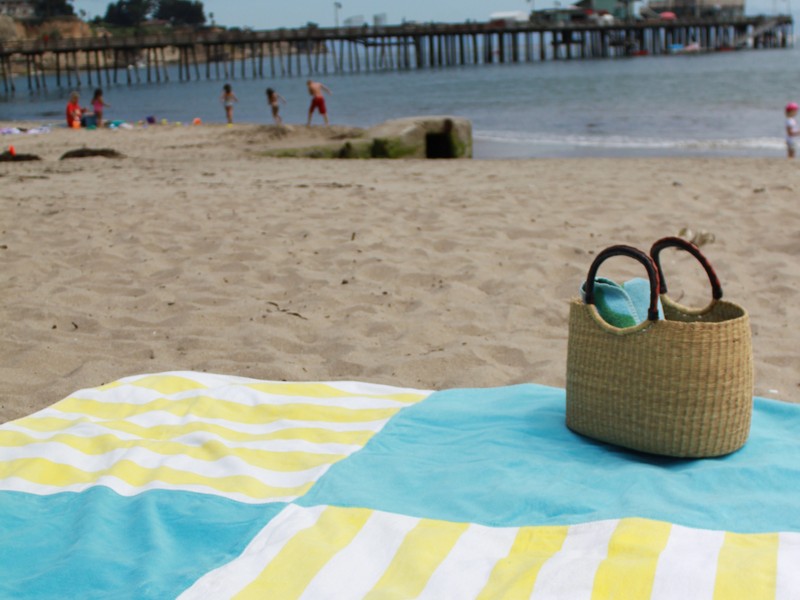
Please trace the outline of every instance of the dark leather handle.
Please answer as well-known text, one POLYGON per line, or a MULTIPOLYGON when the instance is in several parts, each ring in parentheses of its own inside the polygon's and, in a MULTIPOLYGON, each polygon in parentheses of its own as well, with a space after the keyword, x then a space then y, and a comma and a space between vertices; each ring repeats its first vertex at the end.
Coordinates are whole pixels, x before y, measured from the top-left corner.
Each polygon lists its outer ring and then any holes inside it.
POLYGON ((698 260, 705 270, 709 278, 712 290, 712 297, 716 300, 722 299, 723 294, 722 289, 718 278, 713 268, 707 259, 702 253, 697 246, 688 241, 678 237, 665 237, 655 242, 650 251, 651 257, 657 268, 660 284, 659 294, 667 294, 667 287, 660 261, 660 252, 665 248, 670 247, 674 247, 685 250, 691 254, 698 260))
POLYGON ((658 295, 660 287, 659 282, 659 272, 653 260, 645 253, 633 247, 624 245, 616 245, 607 248, 599 253, 590 267, 584 288, 586 304, 595 304, 594 285, 597 272, 601 264, 607 259, 614 256, 628 256, 640 262, 645 266, 650 284, 650 303, 648 309, 648 320, 653 321, 658 321, 658 295))

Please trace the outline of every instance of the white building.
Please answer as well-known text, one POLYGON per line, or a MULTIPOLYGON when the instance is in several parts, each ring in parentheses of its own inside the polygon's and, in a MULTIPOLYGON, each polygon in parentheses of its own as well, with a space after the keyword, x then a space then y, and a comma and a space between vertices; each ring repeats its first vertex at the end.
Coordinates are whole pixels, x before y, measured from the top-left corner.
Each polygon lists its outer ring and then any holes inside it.
POLYGON ((745 9, 745 0, 650 0, 648 4, 649 8, 657 12, 669 11, 674 13, 680 17, 704 17, 723 16, 727 17, 744 15, 745 9))
POLYGON ((491 23, 501 23, 510 24, 527 22, 529 19, 529 14, 523 11, 502 11, 500 12, 495 12, 490 15, 489 19, 491 23))

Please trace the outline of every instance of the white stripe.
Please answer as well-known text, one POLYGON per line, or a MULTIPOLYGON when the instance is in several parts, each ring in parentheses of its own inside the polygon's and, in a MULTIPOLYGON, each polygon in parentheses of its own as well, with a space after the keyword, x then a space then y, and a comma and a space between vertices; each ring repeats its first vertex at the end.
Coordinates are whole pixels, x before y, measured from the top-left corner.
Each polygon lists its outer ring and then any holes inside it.
POLYGON ((421 600, 439 600, 443 598, 475 598, 485 586, 496 563, 507 556, 520 529, 511 527, 495 528, 472 524, 459 538, 455 545, 433 573, 422 593, 417 597, 421 600))
POLYGON ((249 405, 276 404, 313 404, 357 408, 404 407, 416 401, 401 401, 386 397, 392 395, 411 395, 428 396, 430 391, 352 382, 304 382, 300 383, 250 379, 229 380, 225 377, 207 377, 198 377, 198 373, 166 373, 157 375, 148 375, 119 380, 120 385, 109 388, 88 388, 74 392, 69 398, 119 403, 142 404, 159 399, 181 400, 193 397, 207 397, 249 405), (198 383, 199 387, 168 394, 149 387, 138 386, 135 382, 152 377, 178 377, 198 383), (330 397, 304 396, 253 389, 257 385, 294 386, 327 386, 339 393, 349 394, 345 397, 334 395, 330 397))
POLYGON ((127 417, 124 421, 145 427, 151 427, 161 425, 184 425, 188 423, 206 423, 223 427, 239 433, 262 435, 288 429, 304 428, 317 429, 341 432, 379 431, 390 419, 384 419, 372 421, 353 422, 320 421, 281 419, 266 423, 243 423, 214 418, 188 418, 161 411, 153 411, 145 414, 127 417))
POLYGON ((561 549, 543 564, 537 577, 531 598, 537 600, 579 600, 591 598, 596 571, 601 563, 607 556, 609 541, 618 524, 619 520, 606 520, 570 526, 561 549))
POLYGON ((11 477, 4 479, 0 479, 0 491, 10 491, 23 492, 42 496, 56 494, 64 492, 82 492, 94 487, 107 487, 122 496, 131 497, 150 490, 186 491, 226 498, 236 501, 249 504, 262 504, 274 502, 290 502, 301 496, 297 494, 282 496, 270 496, 262 498, 255 498, 239 492, 226 492, 208 486, 196 484, 171 484, 161 481, 153 481, 141 486, 133 486, 113 476, 102 476, 94 482, 57 486, 34 483, 18 477, 11 477))
POLYGON ((142 439, 140 436, 121 431, 110 429, 99 424, 86 421, 76 422, 66 426, 62 429, 43 431, 27 428, 18 423, 8 423, 0 427, 0 431, 12 431, 21 433, 35 439, 44 440, 63 434, 73 435, 82 438, 91 438, 103 435, 112 435, 117 438, 124 441, 138 441, 142 439))
MULTIPOLYGON (((73 394, 66 400, 73 401, 88 401, 118 405, 142 406, 152 402, 165 401, 173 404, 184 400, 205 399, 228 402, 245 407, 256 408, 266 406, 303 405, 360 410, 385 409, 401 409, 415 403, 411 401, 401 401, 389 398, 375 398, 363 396, 344 396, 324 397, 293 395, 280 395, 255 389, 236 387, 214 390, 196 389, 170 394, 162 394, 148 389, 123 387, 106 390, 88 390, 79 394, 73 394)), ((54 404, 52 408, 59 411, 59 404, 54 404)))
MULTIPOLYGON (((132 386, 119 386, 109 389, 90 388, 74 392, 67 397, 64 401, 85 400, 115 404, 128 404, 139 405, 148 403, 164 397, 164 394, 152 389, 132 386)), ((204 390, 200 389, 194 389, 189 391, 193 395, 201 394, 204 390)), ((55 404, 52 408, 57 408, 59 404, 55 404)))
POLYGON ((301 597, 307 600, 324 599, 336 600, 344 595, 349 598, 360 598, 365 596, 377 583, 386 571, 408 532, 416 526, 420 519, 397 514, 375 511, 370 517, 349 545, 333 556, 308 585, 301 597))
POLYGON ((89 473, 101 473, 112 468, 118 462, 124 460, 130 461, 145 469, 157 469, 163 467, 182 471, 208 478, 219 478, 238 475, 250 477, 270 486, 279 487, 296 487, 314 481, 330 467, 326 464, 299 471, 277 471, 261 468, 248 463, 236 456, 226 456, 213 461, 205 461, 182 455, 165 455, 143 448, 136 447, 113 450, 100 455, 87 455, 64 444, 52 442, 30 444, 25 446, 0 448, 0 462, 21 459, 44 458, 58 464, 64 464, 89 473))
POLYGON ((346 380, 347 381, 336 381, 318 382, 327 385, 328 385, 346 393, 366 395, 385 395, 408 394, 426 396, 432 394, 433 390, 427 390, 412 388, 398 387, 386 385, 346 380))
POLYGON ((188 418, 161 411, 155 411, 144 414, 127 417, 124 421, 145 427, 152 427, 160 425, 184 425, 188 423, 197 423, 217 425, 238 433, 262 435, 289 429, 318 429, 339 432, 347 432, 380 431, 389 419, 383 419, 371 421, 353 422, 320 421, 281 419, 266 423, 243 423, 214 418, 188 418))
POLYGON ((779 533, 776 591, 775 600, 797 600, 800 587, 800 533, 779 533))
MULTIPOLYGON (((194 381, 209 388, 213 388, 230 385, 244 385, 262 383, 273 383, 283 385, 287 383, 282 381, 265 380, 229 375, 223 375, 203 372, 185 371, 171 371, 167 372, 130 376, 119 379, 117 383, 135 383, 145 378, 158 377, 179 377, 194 381)), ((374 395, 403 394, 407 393, 425 395, 432 393, 432 391, 413 388, 406 388, 356 381, 345 380, 341 381, 330 381, 310 382, 314 384, 322 384, 330 386, 346 393, 374 395)))
MULTIPOLYGON (((386 397, 374 397, 356 394, 345 396, 334 395, 328 396, 308 396, 288 393, 284 394, 244 386, 233 385, 209 389, 198 388, 167 394, 152 389, 132 386, 123 386, 110 389, 89 389, 70 395, 69 400, 88 400, 119 404, 141 405, 160 400, 175 402, 197 398, 206 398, 230 402, 244 406, 257 407, 268 405, 288 405, 301 404, 358 409, 387 408, 402 408, 414 403, 414 401, 402 401, 386 397)), ((258 382, 258 384, 270 385, 270 382, 258 382)), ((333 394, 342 392, 336 389, 333 394)), ((282 383, 290 386, 294 384, 282 383)))
POLYGON ((713 598, 717 569, 718 557, 725 538, 725 532, 690 528, 678 525, 673 525, 666 545, 659 557, 651 596, 651 600, 664 600, 678 598, 713 598))
POLYGON ((362 448, 362 445, 329 443, 316 443, 301 439, 282 439, 239 442, 227 440, 206 432, 195 432, 186 435, 173 438, 169 441, 200 447, 210 442, 217 442, 231 449, 239 448, 269 452, 302 452, 325 455, 348 455, 362 448))
POLYGON ((52 418, 75 421, 88 421, 96 423, 109 423, 112 428, 114 423, 121 421, 146 428, 164 425, 181 426, 195 423, 217 425, 238 433, 261 435, 293 428, 304 428, 319 429, 339 432, 360 431, 379 431, 389 419, 358 422, 313 421, 281 419, 267 423, 248 423, 236 422, 215 418, 202 418, 195 415, 177 415, 163 411, 151 411, 140 414, 127 416, 123 418, 103 418, 90 416, 83 413, 71 413, 56 411, 51 408, 36 414, 36 418, 52 418))
POLYGON ((331 407, 337 407, 356 410, 361 409, 372 409, 393 408, 400 409, 408 406, 414 402, 396 400, 389 398, 377 398, 365 396, 342 396, 325 397, 290 395, 280 395, 270 392, 248 388, 236 388, 237 394, 221 396, 213 395, 217 398, 249 405, 254 404, 258 406, 269 405, 294 405, 298 404, 331 407))
POLYGON ((210 442, 216 442, 228 448, 241 448, 273 452, 306 452, 316 454, 339 454, 348 455, 363 447, 355 444, 316 443, 301 439, 286 439, 242 441, 232 441, 211 432, 200 430, 170 438, 149 439, 105 426, 101 424, 82 421, 69 426, 62 430, 48 431, 31 430, 17 425, 5 424, 0 430, 17 432, 38 440, 49 440, 59 435, 68 435, 86 439, 110 435, 123 442, 130 441, 138 442, 142 440, 155 443, 164 441, 182 444, 193 447, 201 447, 210 442))
POLYGON ((211 598, 218 600, 230 598, 249 585, 279 553, 288 541, 301 531, 313 526, 326 507, 322 506, 303 508, 293 505, 289 505, 275 517, 254 538, 240 556, 225 565, 211 571, 199 579, 179 596, 179 600, 207 600, 211 598))
POLYGON ((289 419, 280 419, 267 423, 244 423, 219 419, 178 416, 171 413, 160 411, 153 411, 140 415, 133 415, 124 419, 127 422, 144 427, 156 427, 160 425, 185 425, 189 423, 207 423, 213 425, 217 425, 238 433, 247 433, 257 435, 264 435, 287 429, 321 429, 329 431, 380 431, 390 419, 380 419, 373 421, 304 421, 289 419))

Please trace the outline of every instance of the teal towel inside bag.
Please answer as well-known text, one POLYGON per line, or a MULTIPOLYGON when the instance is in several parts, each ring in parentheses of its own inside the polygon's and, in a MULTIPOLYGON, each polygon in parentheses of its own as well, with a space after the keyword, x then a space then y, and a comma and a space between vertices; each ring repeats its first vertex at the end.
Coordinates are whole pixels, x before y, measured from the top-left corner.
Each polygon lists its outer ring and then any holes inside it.
MULTIPOLYGON (((595 305, 599 313, 607 323, 619 328, 624 328, 637 325, 646 320, 650 298, 650 286, 649 281, 642 278, 634 278, 623 283, 619 284, 610 279, 598 276, 595 280, 595 305)), ((659 319, 663 319, 663 311, 659 300, 658 307, 659 319)), ((585 301, 585 282, 581 288, 582 297, 585 301)))

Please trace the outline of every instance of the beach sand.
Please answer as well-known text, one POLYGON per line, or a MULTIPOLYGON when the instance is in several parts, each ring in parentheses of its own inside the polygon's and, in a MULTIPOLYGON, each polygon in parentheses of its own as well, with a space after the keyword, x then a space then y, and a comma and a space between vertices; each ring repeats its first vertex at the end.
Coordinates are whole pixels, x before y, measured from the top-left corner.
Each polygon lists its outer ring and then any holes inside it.
MULTIPOLYGON (((722 280, 726 298, 744 304, 752 319, 757 395, 800 402, 800 282, 800 163, 777 159, 606 159, 462 161, 335 161, 265 158, 257 153, 308 136, 325 137, 324 130, 296 128, 282 136, 271 126, 159 126, 129 131, 72 131, 60 127, 44 135, 5 135, 0 143, 43 158, 37 163, 0 163, 0 259, 2 263, 0 374, 0 423, 48 406, 74 391, 135 374, 173 370, 197 370, 274 380, 357 380, 428 389, 533 383, 565 385, 568 301, 575 295, 596 252, 621 242, 647 249, 655 239, 687 229, 712 232, 715 241, 702 246, 722 280), (58 160, 63 152, 82 147, 116 149, 126 157, 58 160)), ((670 251, 663 256, 672 295, 691 305, 707 305, 710 291, 702 269, 685 254, 670 251)), ((614 259, 602 273, 614 277, 640 275, 636 262, 614 259)))

